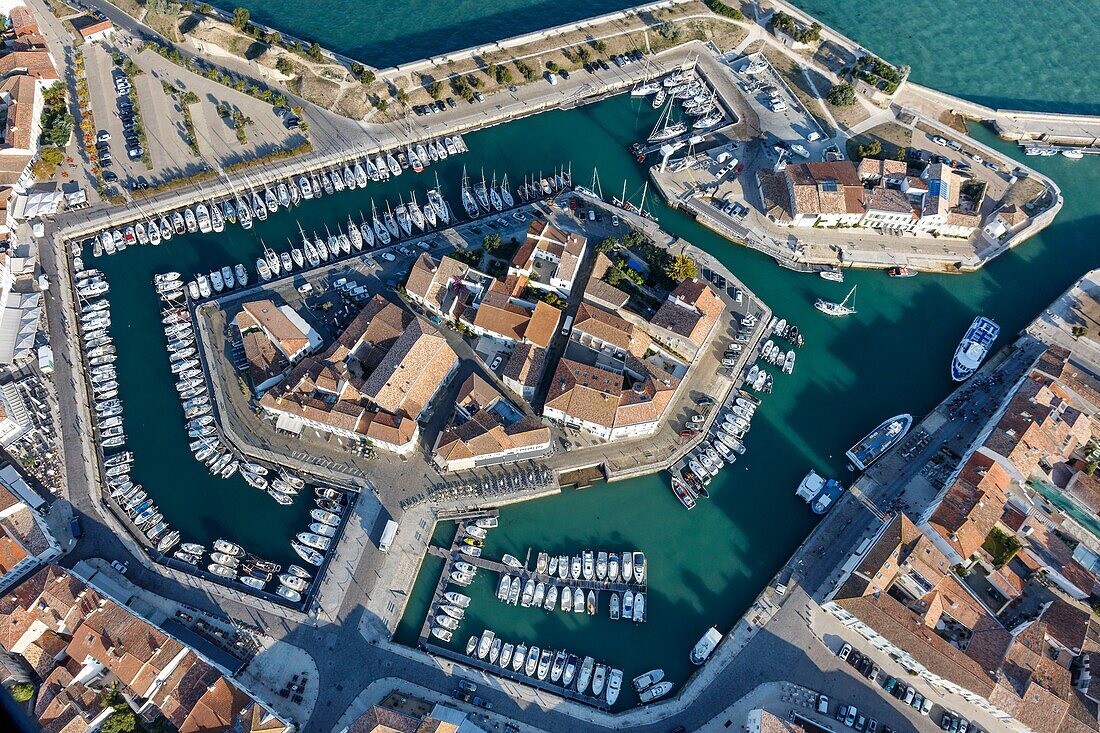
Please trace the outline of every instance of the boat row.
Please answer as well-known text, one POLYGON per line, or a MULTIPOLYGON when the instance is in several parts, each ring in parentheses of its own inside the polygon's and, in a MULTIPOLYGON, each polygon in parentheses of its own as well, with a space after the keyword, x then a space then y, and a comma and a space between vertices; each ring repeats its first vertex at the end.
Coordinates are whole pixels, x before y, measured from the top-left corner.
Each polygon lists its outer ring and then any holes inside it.
MULTIPOLYGON (((272 583, 275 587, 275 593, 286 600, 296 603, 301 601, 302 593, 307 590, 312 579, 312 573, 292 563, 285 573, 281 572, 283 566, 273 562, 263 560, 245 551, 241 546, 224 539, 216 539, 213 544, 206 570, 220 579, 239 583, 253 590, 265 591, 272 583)), ((196 567, 203 561, 207 551, 204 545, 193 543, 183 543, 178 551, 173 554, 176 559, 196 567)))
POLYGON ((315 500, 316 508, 311 510, 310 514, 313 521, 310 525, 310 532, 299 532, 291 543, 293 549, 305 562, 318 567, 324 563, 325 555, 335 543, 337 530, 345 510, 345 496, 339 492, 321 487, 315 487, 315 500))
POLYGON ((450 642, 455 632, 463 619, 471 601, 470 597, 454 591, 447 591, 440 600, 434 612, 429 612, 429 631, 432 636, 446 642, 450 642))
POLYGON ((796 354, 793 349, 783 350, 780 345, 776 344, 772 339, 767 339, 763 345, 760 352, 759 359, 779 368, 784 374, 792 374, 796 359, 796 354))
POLYGON ((582 659, 577 655, 564 650, 541 649, 536 645, 505 643, 490 630, 486 630, 479 636, 471 636, 467 643, 465 654, 514 673, 553 684, 600 701, 606 701, 607 705, 614 705, 621 690, 623 675, 622 671, 586 656, 582 659))
MULTIPOLYGON (((626 551, 619 553, 602 550, 596 551, 585 549, 578 555, 555 555, 544 552, 537 553, 535 572, 540 575, 555 576, 562 580, 570 579, 614 583, 632 583, 643 586, 646 582, 647 566, 644 553, 636 551, 626 551)), ((524 564, 511 554, 505 554, 502 560, 503 564, 515 570, 525 570, 524 564)))
POLYGON ((746 394, 735 397, 729 405, 719 408, 720 412, 712 424, 710 434, 681 462, 679 471, 672 470, 672 489, 675 496, 687 510, 694 509, 699 498, 710 498, 707 487, 725 465, 731 465, 746 452, 744 441, 751 427, 751 422, 760 401, 746 394))
POLYGON ((678 71, 662 79, 638 83, 631 91, 631 96, 642 97, 652 96, 651 106, 656 110, 667 103, 666 110, 648 138, 648 142, 655 143, 675 138, 688 132, 689 126, 686 119, 673 123, 669 119, 674 103, 678 102, 684 116, 694 118, 689 128, 696 133, 718 127, 726 118, 717 98, 716 92, 701 78, 689 71, 678 71))
MULTIPOLYGON (((567 584, 561 585, 528 577, 525 582, 520 576, 502 572, 497 591, 497 598, 506 604, 538 608, 550 611, 559 609, 563 612, 584 613, 595 616, 599 611, 599 593, 593 589, 586 590, 567 584)), ((646 594, 641 591, 626 590, 621 597, 618 591, 610 593, 609 615, 612 620, 632 620, 639 623, 645 620, 646 594)))
POLYGON ((212 271, 208 274, 200 274, 186 284, 186 288, 192 300, 204 299, 225 291, 230 291, 237 287, 243 288, 247 287, 249 279, 247 271, 243 264, 239 263, 234 266, 226 266, 212 271))
POLYGON ((135 530, 145 536, 149 543, 160 553, 167 553, 180 542, 180 533, 170 527, 154 502, 140 484, 134 484, 129 473, 133 458, 131 452, 122 452, 114 455, 104 460, 106 475, 106 492, 132 524, 135 530))
MULTIPOLYGON (((468 217, 472 219, 513 208, 516 204, 509 185, 507 174, 504 175, 498 187, 495 171, 492 175, 491 181, 487 181, 484 170, 481 171, 481 181, 472 183, 464 166, 460 188, 460 195, 463 207, 468 217)), ((529 178, 525 176, 523 184, 517 188, 516 194, 522 202, 530 202, 553 196, 571 187, 571 173, 563 168, 549 176, 540 175, 529 178)))
POLYGON ((122 448, 126 441, 122 417, 123 407, 120 399, 116 365, 116 348, 109 330, 111 324, 110 303, 104 298, 97 298, 81 305, 79 315, 81 347, 86 363, 87 375, 96 432, 96 442, 103 451, 122 448))
POLYGON ((227 224, 239 224, 245 229, 251 229, 255 220, 265 221, 270 214, 298 205, 301 201, 356 188, 365 188, 370 180, 379 181, 398 175, 409 167, 418 173, 433 162, 469 151, 461 137, 457 135, 406 146, 404 151, 381 153, 335 167, 284 179, 251 191, 245 191, 225 199, 207 201, 121 227, 100 232, 92 243, 94 254, 113 254, 135 245, 157 245, 171 240, 173 236, 194 233, 218 233, 224 231, 227 224))

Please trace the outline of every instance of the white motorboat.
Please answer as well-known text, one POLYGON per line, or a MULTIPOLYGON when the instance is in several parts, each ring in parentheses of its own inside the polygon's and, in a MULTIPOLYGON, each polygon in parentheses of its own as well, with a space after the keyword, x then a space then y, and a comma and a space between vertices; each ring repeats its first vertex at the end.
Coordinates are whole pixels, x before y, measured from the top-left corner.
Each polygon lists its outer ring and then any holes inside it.
POLYGON ((701 665, 708 659, 723 638, 715 627, 711 627, 696 644, 691 651, 689 657, 691 662, 697 666, 701 665))

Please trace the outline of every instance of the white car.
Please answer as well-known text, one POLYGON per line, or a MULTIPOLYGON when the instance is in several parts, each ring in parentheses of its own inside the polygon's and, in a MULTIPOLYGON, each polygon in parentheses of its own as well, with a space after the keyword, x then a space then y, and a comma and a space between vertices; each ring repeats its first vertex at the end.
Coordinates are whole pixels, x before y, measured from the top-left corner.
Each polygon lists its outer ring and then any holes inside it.
POLYGON ((620 222, 618 217, 617 215, 613 215, 612 220, 612 226, 616 228, 620 227, 620 222))
POLYGON ((127 571, 127 565, 120 562, 114 559, 111 563, 111 567, 115 570, 121 574, 125 575, 127 571))
POLYGON ((490 366, 490 369, 495 372, 499 368, 503 361, 503 357, 498 354, 493 360, 490 366))
POLYGON ((384 252, 379 255, 382 259, 388 262, 392 262, 396 260, 395 256, 389 252, 384 252))
POLYGON ((940 136, 933 136, 929 139, 935 144, 947 147, 947 140, 940 136))

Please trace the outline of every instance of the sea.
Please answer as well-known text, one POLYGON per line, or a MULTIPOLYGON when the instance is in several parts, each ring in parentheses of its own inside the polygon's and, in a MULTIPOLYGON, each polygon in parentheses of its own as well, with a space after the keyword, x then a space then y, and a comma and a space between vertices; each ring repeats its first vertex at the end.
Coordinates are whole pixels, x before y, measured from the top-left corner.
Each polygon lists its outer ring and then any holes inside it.
MULTIPOLYGON (((691 673, 688 650, 710 625, 727 631, 817 521, 793 490, 810 468, 849 483, 843 452, 890 414, 926 414, 953 389, 948 367, 955 346, 976 314, 992 317, 1002 326, 1001 347, 1085 271, 1100 266, 1100 159, 1028 158, 1027 163, 1059 182, 1066 204, 1052 226, 975 274, 890 279, 882 272, 850 272, 842 285, 781 269, 768 258, 726 241, 651 197, 646 203, 665 229, 712 253, 807 338, 793 375, 776 377, 775 391, 765 399, 746 442, 749 451, 710 485, 711 498, 687 513, 672 495, 665 474, 573 491, 501 510, 500 527, 488 534, 487 557, 543 551, 573 555, 584 549, 644 550, 650 565, 648 620, 639 625, 607 619, 605 598, 598 617, 507 607, 495 599, 496 578, 482 571, 471 588, 474 601, 452 645, 461 650, 468 636, 490 627, 503 639, 591 655, 634 675, 659 666, 678 685, 691 673), (812 308, 817 297, 837 300, 858 284, 857 314, 843 319, 825 319, 812 308)), ((177 237, 167 246, 138 248, 98 261, 112 285, 121 387, 136 475, 187 541, 207 542, 224 535, 259 555, 284 563, 295 561, 288 539, 308 524, 306 504, 282 508, 238 479, 213 479, 191 459, 168 368, 151 280, 154 273, 178 269, 187 275, 238 262, 254 263, 263 241, 277 249, 289 248, 300 224, 308 231, 332 227, 415 188, 421 201, 437 173, 453 209, 461 209, 457 194, 462 165, 522 181, 524 175, 570 165, 575 182, 588 185, 596 168, 607 195, 623 190, 638 202, 646 175, 626 149, 653 126, 655 113, 645 102, 622 96, 576 110, 543 114, 465 136, 471 153, 387 183, 324 198, 273 216, 249 232, 231 226, 224 235, 177 237)), ((1100 81, 1089 34, 1067 32, 1095 14, 1095 4, 1073 1, 954 3, 819 0, 801 6, 894 64, 909 64, 917 82, 997 107, 1100 113, 1100 81)), ((379 67, 616 9, 618 3, 456 2, 246 1, 255 18, 309 37, 379 67)), ((416 581, 396 637, 414 645, 441 565, 429 555, 416 581)), ((1020 150, 977 125, 972 134, 1011 157, 1022 159, 1020 150)), ((449 545, 454 525, 439 526, 434 542, 449 545)), ((619 704, 636 702, 628 692, 619 704)))

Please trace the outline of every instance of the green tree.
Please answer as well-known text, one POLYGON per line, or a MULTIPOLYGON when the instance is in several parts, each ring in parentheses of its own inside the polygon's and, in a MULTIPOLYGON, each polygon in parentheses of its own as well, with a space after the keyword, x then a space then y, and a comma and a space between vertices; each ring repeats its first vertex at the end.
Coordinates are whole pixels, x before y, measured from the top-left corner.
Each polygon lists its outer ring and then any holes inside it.
POLYGON ((582 64, 587 62, 591 58, 591 54, 586 46, 581 46, 577 48, 575 53, 578 59, 582 64))
POLYGON ((277 71, 287 76, 291 76, 295 73, 294 66, 288 57, 284 56, 279 56, 277 59, 275 64, 277 71))
POLYGON ((596 251, 600 253, 607 254, 614 250, 620 243, 618 239, 613 237, 609 237, 599 242, 596 246, 596 251))
POLYGON ((213 11, 213 7, 208 3, 203 3, 199 4, 198 11, 199 13, 205 15, 210 15, 213 11))
POLYGON ((232 26, 243 32, 248 25, 250 20, 250 13, 247 9, 238 7, 234 10, 232 20, 232 26))
POLYGON ((427 90, 429 94, 433 99, 438 100, 442 96, 443 88, 443 83, 437 80, 428 85, 427 90))
POLYGON ((552 73, 556 74, 560 72, 560 66, 556 62, 551 60, 546 63, 546 69, 552 73))
POLYGON ((405 89, 399 87, 396 92, 395 97, 401 105, 407 105, 409 101, 409 96, 405 89))
POLYGON ((605 52, 607 47, 605 41, 597 39, 592 42, 592 46, 596 52, 601 53, 605 52))
POLYGON ((116 683, 109 688, 103 691, 100 701, 105 707, 119 708, 128 706, 116 683))
POLYGON ((697 266, 693 259, 685 255, 681 254, 674 257, 665 265, 665 274, 672 280, 678 282, 695 278, 698 274, 697 266))
POLYGON ((879 158, 882 154, 883 149, 880 141, 876 140, 872 140, 867 145, 859 145, 857 151, 859 158, 879 158))
POLYGON ((827 101, 832 105, 841 107, 846 106, 851 106, 857 104, 854 87, 848 83, 839 83, 832 86, 826 95, 827 101))
POLYGON ((501 85, 509 85, 514 81, 510 69, 506 66, 500 65, 496 65, 494 71, 494 77, 497 83, 501 85))
POLYGON ((19 682, 10 686, 9 691, 13 699, 18 703, 25 703, 31 700, 34 694, 34 685, 28 682, 19 682))
POLYGON ((1074 338, 1077 339, 1083 336, 1087 335, 1088 331, 1086 327, 1078 325, 1073 327, 1071 331, 1074 338))
POLYGON ((680 29, 671 21, 666 21, 658 27, 658 32, 660 36, 669 41, 676 41, 680 36, 680 29))
POLYGON ((279 45, 282 41, 281 33, 275 30, 264 32, 263 41, 269 45, 279 45))
POLYGON ((388 108, 388 103, 385 98, 379 97, 375 102, 375 106, 377 110, 381 113, 385 113, 388 108))
POLYGON ((493 233, 484 237, 483 242, 483 248, 491 254, 494 254, 501 249, 503 245, 503 241, 499 234, 493 233))
POLYGON ((137 728, 137 719, 133 711, 128 710, 117 710, 113 713, 104 721, 99 730, 103 733, 133 733, 137 728))
POLYGON ((308 56, 315 61, 321 61, 323 58, 322 50, 318 42, 314 42, 310 44, 308 51, 308 56))
POLYGON ((605 272, 604 279, 607 283, 613 286, 617 286, 623 281, 624 277, 622 270, 617 265, 612 267, 611 267, 605 272))

